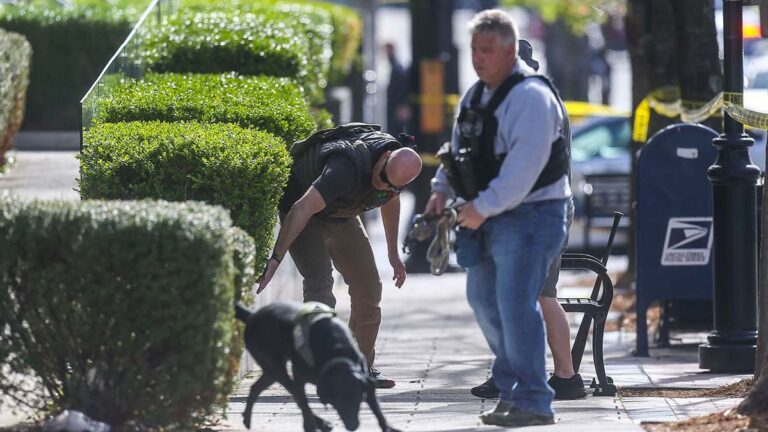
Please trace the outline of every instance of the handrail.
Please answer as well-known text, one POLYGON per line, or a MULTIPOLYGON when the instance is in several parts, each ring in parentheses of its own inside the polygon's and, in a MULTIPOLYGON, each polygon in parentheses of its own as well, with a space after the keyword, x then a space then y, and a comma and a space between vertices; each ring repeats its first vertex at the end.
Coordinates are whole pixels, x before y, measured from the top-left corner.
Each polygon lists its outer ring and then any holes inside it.
POLYGON ((140 17, 136 24, 132 27, 131 31, 117 50, 112 56, 97 78, 80 101, 81 115, 81 144, 83 130, 90 128, 94 113, 88 110, 92 108, 86 106, 94 97, 98 97, 98 90, 107 76, 116 73, 121 73, 134 78, 140 78, 144 75, 143 65, 139 63, 133 63, 129 64, 120 62, 127 50, 135 40, 138 33, 148 25, 151 21, 150 15, 154 15, 154 24, 159 25, 161 24, 163 16, 168 13, 173 13, 176 9, 177 0, 152 0, 140 17))

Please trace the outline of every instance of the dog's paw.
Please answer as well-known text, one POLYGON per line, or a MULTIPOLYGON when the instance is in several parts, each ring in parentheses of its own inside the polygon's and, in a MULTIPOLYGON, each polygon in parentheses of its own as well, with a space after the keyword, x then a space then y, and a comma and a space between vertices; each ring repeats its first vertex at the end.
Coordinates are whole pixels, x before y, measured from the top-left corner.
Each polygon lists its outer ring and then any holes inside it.
POLYGON ((250 430, 251 424, 251 416, 249 415, 243 414, 243 423, 246 429, 249 430, 250 430))
POLYGON ((303 426, 303 428, 304 432, 323 432, 319 423, 315 422, 314 424, 310 424, 306 422, 305 422, 303 426))
POLYGON ((330 432, 333 428, 332 424, 329 422, 319 417, 316 417, 316 422, 318 427, 321 432, 330 432))

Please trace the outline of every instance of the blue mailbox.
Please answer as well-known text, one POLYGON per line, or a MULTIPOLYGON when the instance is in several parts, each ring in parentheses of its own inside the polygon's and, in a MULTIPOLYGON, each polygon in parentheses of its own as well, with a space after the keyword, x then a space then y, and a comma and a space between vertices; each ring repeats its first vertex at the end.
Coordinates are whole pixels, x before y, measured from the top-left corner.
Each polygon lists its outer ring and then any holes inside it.
POLYGON ((655 134, 642 149, 637 164, 636 251, 637 263, 636 286, 637 300, 636 353, 640 356, 648 356, 647 309, 655 300, 711 300, 713 296, 712 230, 713 201, 711 184, 706 172, 718 155, 711 141, 719 135, 714 130, 698 124, 678 124, 667 127, 655 134))

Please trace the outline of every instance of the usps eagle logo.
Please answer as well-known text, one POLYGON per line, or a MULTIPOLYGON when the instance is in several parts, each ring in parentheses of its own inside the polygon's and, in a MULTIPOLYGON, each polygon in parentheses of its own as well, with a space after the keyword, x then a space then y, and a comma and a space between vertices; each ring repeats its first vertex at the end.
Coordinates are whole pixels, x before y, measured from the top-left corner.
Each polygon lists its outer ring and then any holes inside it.
POLYGON ((712 217, 684 217, 680 218, 669 218, 661 261, 662 266, 689 266, 693 265, 702 266, 707 265, 710 259, 713 241, 712 223, 712 217))

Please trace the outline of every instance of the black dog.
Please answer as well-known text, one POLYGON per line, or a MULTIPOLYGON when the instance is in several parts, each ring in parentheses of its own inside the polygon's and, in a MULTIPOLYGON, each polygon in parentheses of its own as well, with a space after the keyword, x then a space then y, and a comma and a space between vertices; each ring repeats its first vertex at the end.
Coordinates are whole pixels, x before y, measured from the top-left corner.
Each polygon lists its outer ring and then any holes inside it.
POLYGON ((353 431, 359 427, 359 413, 361 402, 365 400, 375 415, 383 432, 400 432, 388 425, 382 413, 375 394, 375 380, 369 376, 365 361, 345 325, 337 319, 329 308, 316 303, 293 303, 277 302, 268 305, 253 313, 239 305, 235 306, 237 319, 246 323, 244 338, 246 348, 262 369, 262 375, 251 387, 243 416, 245 426, 250 429, 252 407, 260 393, 276 381, 288 390, 301 410, 305 432, 328 432, 333 428, 328 422, 317 416, 310 410, 304 388, 306 383, 316 384, 320 401, 324 404, 331 404, 337 412, 348 430, 353 431), (292 361, 293 379, 288 375, 286 363, 292 361))

